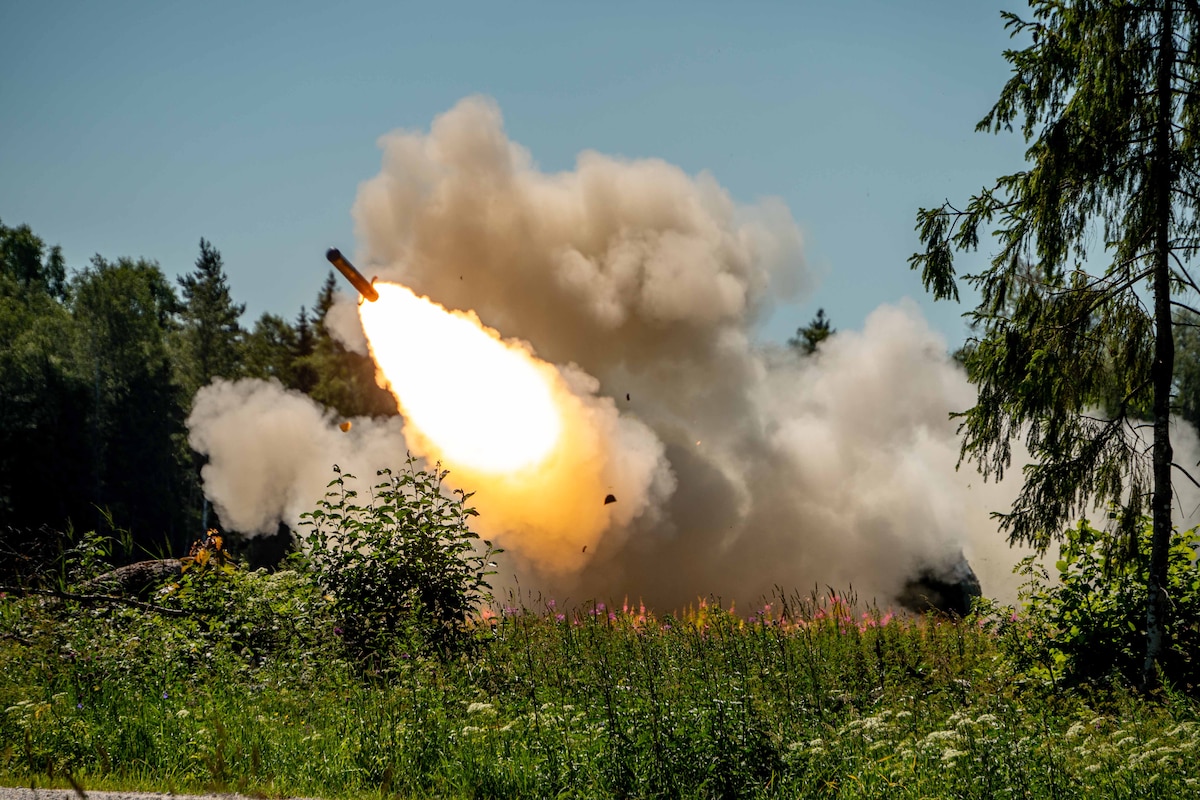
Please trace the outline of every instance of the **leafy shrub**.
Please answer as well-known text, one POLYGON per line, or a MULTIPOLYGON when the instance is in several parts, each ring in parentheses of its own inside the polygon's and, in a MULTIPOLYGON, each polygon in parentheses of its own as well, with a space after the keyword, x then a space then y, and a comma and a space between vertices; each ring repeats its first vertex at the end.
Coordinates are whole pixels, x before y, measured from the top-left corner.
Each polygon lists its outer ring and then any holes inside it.
MULTIPOLYGON (((1056 567, 1057 583, 1051 581, 1047 570, 1029 557, 1019 568, 1030 578, 1021 593, 1028 618, 1010 629, 1009 650, 1028 664, 1039 664, 1071 682, 1099 681, 1116 673, 1133 683, 1139 679, 1145 651, 1147 580, 1152 528, 1146 520, 1133 558, 1114 552, 1112 538, 1083 520, 1067 533, 1056 567)), ((1200 570, 1196 562, 1200 528, 1175 534, 1169 554, 1167 593, 1169 600, 1165 626, 1169 645, 1160 662, 1164 677, 1175 684, 1195 686, 1200 678, 1200 570)))
POLYGON ((478 513, 465 502, 471 496, 458 489, 447 495, 442 484, 448 472, 437 466, 432 472, 419 467, 410 455, 404 469, 397 474, 381 469, 382 481, 373 488, 369 501, 360 505, 357 492, 347 485, 355 476, 343 473, 335 464, 330 490, 314 511, 305 515, 307 556, 319 580, 334 597, 347 642, 361 653, 382 653, 392 644, 403 644, 406 633, 415 633, 436 644, 446 644, 461 628, 473 606, 492 600, 486 577, 494 573, 491 558, 500 551, 484 539, 482 553, 473 542, 479 538, 467 525, 468 518, 478 513))
POLYGON ((183 611, 187 618, 179 624, 189 630, 184 647, 192 654, 206 651, 227 650, 255 665, 269 658, 277 659, 320 649, 331 643, 329 605, 313 575, 300 564, 284 563, 282 570, 244 570, 228 556, 220 537, 211 533, 193 545, 178 580, 164 587, 157 595, 157 602, 183 611))

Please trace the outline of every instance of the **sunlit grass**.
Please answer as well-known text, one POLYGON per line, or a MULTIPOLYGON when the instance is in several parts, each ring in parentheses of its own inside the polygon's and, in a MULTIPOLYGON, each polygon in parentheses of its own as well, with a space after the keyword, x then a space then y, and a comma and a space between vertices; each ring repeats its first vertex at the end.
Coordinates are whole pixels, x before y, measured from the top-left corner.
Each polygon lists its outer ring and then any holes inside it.
POLYGON ((476 619, 469 644, 450 657, 398 649, 390 660, 365 668, 350 662, 329 619, 318 610, 279 607, 280 614, 305 615, 306 630, 268 616, 256 623, 281 630, 262 640, 190 619, 160 619, 125 610, 48 609, 31 600, 0 600, 0 780, 13 785, 65 785, 67 772, 85 787, 224 790, 333 798, 373 796, 443 797, 1181 797, 1198 794, 1200 739, 1196 703, 1179 697, 1152 703, 1120 688, 1086 694, 1061 692, 1043 679, 1016 671, 1002 653, 994 625, 974 618, 959 622, 897 616, 853 607, 844 598, 780 598, 738 614, 706 600, 677 615, 656 615, 635 603, 559 608, 551 601, 510 602, 476 619))

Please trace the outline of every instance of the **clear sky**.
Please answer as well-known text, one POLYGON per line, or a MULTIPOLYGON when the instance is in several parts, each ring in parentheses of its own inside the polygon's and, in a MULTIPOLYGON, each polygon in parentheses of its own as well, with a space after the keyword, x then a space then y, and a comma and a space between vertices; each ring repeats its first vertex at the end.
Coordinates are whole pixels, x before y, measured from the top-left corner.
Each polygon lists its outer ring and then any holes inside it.
POLYGON ((805 235, 807 263, 821 276, 815 289, 795 304, 778 309, 759 335, 780 342, 823 306, 837 327, 855 328, 878 304, 912 296, 953 345, 963 338, 962 307, 929 301, 906 261, 917 245, 913 224, 917 207, 965 197, 999 175, 1020 168, 1024 144, 1017 134, 993 136, 972 131, 1009 74, 1001 52, 1011 44, 998 12, 1024 4, 973 0, 792 0, 785 2, 327 2, 106 2, 6 2, 0 10, 0 221, 28 224, 49 243, 62 245, 70 267, 82 267, 92 254, 154 258, 171 277, 192 269, 202 235, 222 251, 236 300, 247 303, 246 326, 265 310, 291 318, 314 298, 326 272, 325 247, 355 250, 350 210, 359 183, 379 172, 378 136, 396 128, 421 129, 467 94, 487 94, 498 100, 511 138, 527 147, 543 171, 570 169, 579 150, 664 159, 691 173, 707 170, 741 203, 772 195, 784 198, 805 235))

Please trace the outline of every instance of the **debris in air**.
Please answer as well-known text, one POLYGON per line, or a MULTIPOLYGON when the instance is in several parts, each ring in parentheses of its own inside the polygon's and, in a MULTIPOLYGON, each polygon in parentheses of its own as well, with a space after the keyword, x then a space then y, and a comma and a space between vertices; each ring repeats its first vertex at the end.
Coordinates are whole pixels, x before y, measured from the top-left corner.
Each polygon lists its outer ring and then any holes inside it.
POLYGON ((607 494, 604 500, 604 505, 615 503, 617 498, 612 494, 607 494))
POLYGON ((348 432, 352 427, 352 422, 349 420, 341 422, 338 426, 342 432, 348 432))

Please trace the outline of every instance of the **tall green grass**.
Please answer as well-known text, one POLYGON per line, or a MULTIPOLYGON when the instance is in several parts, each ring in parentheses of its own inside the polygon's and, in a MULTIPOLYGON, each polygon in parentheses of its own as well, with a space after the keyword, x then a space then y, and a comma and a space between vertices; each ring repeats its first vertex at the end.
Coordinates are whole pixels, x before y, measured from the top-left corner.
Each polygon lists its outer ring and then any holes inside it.
POLYGON ((365 664, 350 657, 319 594, 298 592, 296 575, 240 574, 223 590, 231 600, 208 617, 165 618, 129 609, 85 608, 12 597, 0 601, 0 783, 63 783, 68 773, 85 787, 231 790, 271 795, 538 798, 556 797, 1129 798, 1200 796, 1200 728, 1195 701, 1176 695, 1149 701, 1121 687, 1067 691, 1039 674, 1018 671, 1005 653, 1003 637, 1022 636, 1020 625, 894 617, 855 610, 841 598, 782 598, 742 616, 708 602, 676 615, 656 616, 639 607, 557 609, 551 601, 516 603, 480 618, 460 648, 439 654, 401 640, 388 658, 365 664))

